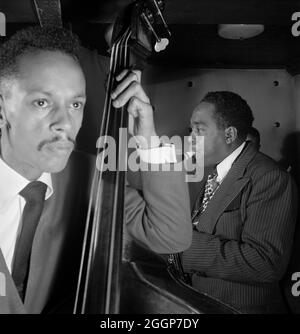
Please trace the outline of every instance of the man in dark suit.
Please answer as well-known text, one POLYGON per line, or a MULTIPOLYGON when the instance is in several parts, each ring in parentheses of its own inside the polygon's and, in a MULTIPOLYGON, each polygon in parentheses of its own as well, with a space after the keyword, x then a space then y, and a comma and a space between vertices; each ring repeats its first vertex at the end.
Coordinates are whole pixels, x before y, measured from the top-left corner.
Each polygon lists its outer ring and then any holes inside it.
POLYGON ((297 199, 293 182, 289 174, 279 168, 272 159, 258 151, 246 138, 253 121, 252 111, 244 99, 233 92, 209 92, 194 111, 191 118, 193 149, 196 150, 195 144, 197 136, 204 136, 204 164, 207 170, 206 176, 200 184, 200 190, 192 213, 193 227, 193 238, 191 247, 182 254, 183 269, 190 275, 193 286, 200 291, 213 296, 231 305, 242 312, 249 313, 263 313, 286 312, 279 287, 279 283, 288 265, 292 243, 297 212, 296 207, 297 199))
MULTIPOLYGON (((0 48, 0 121, 1 137, 0 178, 0 259, 1 285, 5 281, 5 287, 1 286, 0 313, 38 313, 51 309, 62 296, 74 291, 79 268, 91 172, 95 166, 95 159, 79 153, 72 153, 77 134, 81 126, 86 96, 84 75, 78 60, 79 43, 74 35, 63 29, 33 27, 18 33, 0 48)), ((141 173, 144 187, 139 192, 128 185, 126 200, 126 225, 131 236, 139 242, 156 252, 163 253, 184 251, 190 245, 192 230, 189 220, 187 188, 182 174, 177 172, 161 173, 146 173, 141 173)), ((151 149, 151 137, 157 138, 153 122, 152 107, 140 84, 136 73, 126 71, 118 77, 119 83, 113 97, 115 106, 119 107, 129 103, 129 114, 133 117, 137 125, 133 134, 145 138, 139 144, 141 150, 151 149)))

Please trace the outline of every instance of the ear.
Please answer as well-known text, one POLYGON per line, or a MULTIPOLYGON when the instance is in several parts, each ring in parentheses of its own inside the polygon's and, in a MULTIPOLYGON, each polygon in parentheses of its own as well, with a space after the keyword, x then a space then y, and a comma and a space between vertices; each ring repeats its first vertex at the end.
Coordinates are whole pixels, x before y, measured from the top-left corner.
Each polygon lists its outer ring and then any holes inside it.
POLYGON ((225 129, 225 140, 228 145, 233 143, 237 138, 237 129, 235 127, 231 126, 225 129))
POLYGON ((6 108, 4 100, 2 95, 0 93, 0 130, 4 128, 6 128, 8 131, 11 127, 6 115, 6 108))
POLYGON ((0 95, 0 129, 4 127, 7 123, 6 117, 5 114, 5 108, 4 101, 2 95, 0 95))

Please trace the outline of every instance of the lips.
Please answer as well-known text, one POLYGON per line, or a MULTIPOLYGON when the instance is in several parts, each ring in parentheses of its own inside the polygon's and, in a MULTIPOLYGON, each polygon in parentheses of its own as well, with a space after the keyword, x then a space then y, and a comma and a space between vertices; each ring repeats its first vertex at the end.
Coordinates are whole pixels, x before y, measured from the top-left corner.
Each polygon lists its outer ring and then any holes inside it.
POLYGON ((69 151, 73 149, 74 147, 73 143, 64 141, 58 141, 60 142, 56 142, 49 144, 48 143, 48 148, 49 147, 54 150, 61 151, 69 151))

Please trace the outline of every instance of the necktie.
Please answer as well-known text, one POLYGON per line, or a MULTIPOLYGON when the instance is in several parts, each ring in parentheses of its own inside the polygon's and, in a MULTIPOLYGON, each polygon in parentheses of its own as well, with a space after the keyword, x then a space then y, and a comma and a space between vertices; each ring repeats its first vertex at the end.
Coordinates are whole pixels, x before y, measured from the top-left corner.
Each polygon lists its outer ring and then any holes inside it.
POLYGON ((42 213, 47 185, 39 181, 31 182, 19 193, 26 201, 22 216, 22 227, 21 232, 16 244, 14 256, 14 261, 12 273, 13 278, 21 299, 24 300, 28 275, 32 245, 35 232, 42 213))
MULTIPOLYGON (((218 188, 220 184, 217 180, 218 175, 216 169, 215 171, 208 176, 207 181, 205 187, 204 196, 199 196, 196 200, 192 214, 192 223, 195 229, 199 219, 195 220, 199 215, 199 213, 203 213, 207 207, 209 202, 218 188)), ((170 254, 168 257, 169 269, 173 275, 187 284, 192 285, 190 276, 184 272, 179 253, 174 254, 170 254)))
POLYGON ((218 188, 220 183, 217 180, 218 175, 216 169, 214 172, 208 175, 207 181, 205 185, 205 189, 203 198, 201 201, 201 197, 197 199, 194 208, 192 215, 192 219, 193 223, 194 226, 198 224, 198 221, 194 221, 196 217, 198 217, 198 213, 203 213, 206 209, 210 200, 211 200, 213 196, 218 188))

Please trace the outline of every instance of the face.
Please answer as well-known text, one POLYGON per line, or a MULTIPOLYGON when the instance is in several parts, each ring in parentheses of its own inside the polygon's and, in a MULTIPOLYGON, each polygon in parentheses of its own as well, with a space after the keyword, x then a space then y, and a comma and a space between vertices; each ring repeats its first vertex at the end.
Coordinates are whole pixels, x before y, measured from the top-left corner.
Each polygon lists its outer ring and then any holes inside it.
POLYGON ((84 105, 86 100, 84 75, 79 65, 71 56, 55 51, 42 51, 38 53, 32 53, 22 57, 19 61, 20 75, 9 84, 9 92, 6 96, 2 94, 1 105, 1 120, 2 124, 1 149, 2 158, 13 168, 28 179, 38 178, 44 172, 56 173, 64 168, 73 149, 76 137, 82 122, 84 105))
POLYGON ((206 102, 201 102, 194 110, 190 121, 192 130, 191 136, 190 137, 193 151, 197 151, 200 155, 202 152, 201 147, 196 148, 196 136, 203 136, 204 140, 204 166, 210 166, 215 165, 222 161, 227 155, 228 150, 228 146, 225 140, 225 130, 219 129, 217 123, 217 121, 214 116, 214 105, 206 102))

